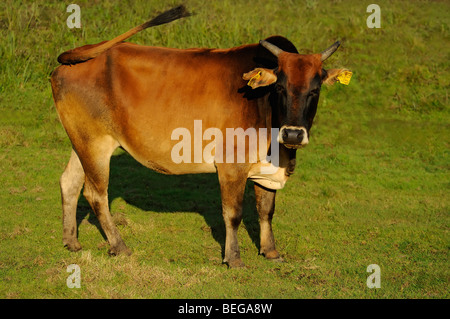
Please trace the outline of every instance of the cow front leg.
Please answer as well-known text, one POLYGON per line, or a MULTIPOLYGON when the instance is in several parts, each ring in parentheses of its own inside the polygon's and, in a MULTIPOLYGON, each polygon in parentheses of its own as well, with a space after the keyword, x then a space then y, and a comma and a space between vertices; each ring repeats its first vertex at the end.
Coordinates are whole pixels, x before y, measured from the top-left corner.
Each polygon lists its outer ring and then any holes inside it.
POLYGON ((227 264, 231 268, 243 267, 245 266, 241 259, 237 235, 238 228, 241 222, 243 207, 242 207, 246 182, 246 177, 238 178, 229 174, 219 174, 219 179, 221 191, 222 203, 222 211, 226 230, 225 249, 223 262, 227 264))
POLYGON ((275 206, 275 200, 276 190, 271 190, 263 187, 255 183, 254 185, 256 204, 257 211, 258 211, 260 227, 260 254, 264 255, 268 259, 279 261, 283 261, 279 254, 275 247, 275 242, 272 227, 272 220, 274 212, 275 206))

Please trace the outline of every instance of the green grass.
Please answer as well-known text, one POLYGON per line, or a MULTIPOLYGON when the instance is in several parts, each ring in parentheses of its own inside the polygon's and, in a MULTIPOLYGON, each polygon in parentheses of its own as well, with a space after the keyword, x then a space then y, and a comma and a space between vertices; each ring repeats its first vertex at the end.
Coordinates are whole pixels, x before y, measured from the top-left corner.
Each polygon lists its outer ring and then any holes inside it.
POLYGON ((449 217, 449 83, 449 4, 443 1, 377 1, 381 8, 381 29, 367 29, 366 3, 354 0, 321 2, 317 1, 205 1, 191 0, 185 3, 196 15, 184 20, 144 31, 130 39, 133 43, 183 48, 196 47, 230 47, 257 41, 274 34, 286 35, 303 52, 319 52, 340 38, 342 46, 325 64, 329 67, 346 67, 355 72, 350 85, 323 88, 309 147, 298 152, 297 170, 284 189, 278 192, 273 226, 278 247, 286 263, 272 263, 257 255, 258 227, 251 182, 246 192, 243 223, 239 230, 242 257, 248 268, 236 270, 221 265, 224 227, 220 211, 220 196, 216 175, 163 176, 141 166, 121 150, 112 157, 110 192, 111 211, 125 241, 134 252, 131 257, 108 257, 106 241, 86 200, 81 196, 78 209, 79 238, 84 250, 76 253, 67 252, 62 245, 62 219, 58 180, 69 158, 70 144, 58 119, 51 96, 49 74, 57 66, 56 57, 67 49, 112 38, 176 3, 155 1, 80 1, 82 28, 69 30, 66 25, 66 4, 60 1, 0 2, 0 205, 0 297, 5 298, 449 298, 449 217), (366 267, 377 263, 381 268, 381 289, 368 289, 366 267), (81 289, 68 289, 66 267, 77 263, 81 269, 81 289))

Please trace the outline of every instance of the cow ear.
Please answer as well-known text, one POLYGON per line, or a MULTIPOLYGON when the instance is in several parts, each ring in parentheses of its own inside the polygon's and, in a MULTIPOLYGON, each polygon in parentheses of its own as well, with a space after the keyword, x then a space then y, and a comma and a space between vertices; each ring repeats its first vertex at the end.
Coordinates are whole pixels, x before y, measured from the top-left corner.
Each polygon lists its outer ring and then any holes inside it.
POLYGON ((257 68, 243 75, 243 79, 250 81, 246 84, 252 87, 252 89, 253 89, 264 86, 268 86, 276 82, 277 81, 277 77, 274 72, 274 70, 267 69, 263 68, 257 68))
POLYGON ((352 74, 351 70, 345 69, 328 69, 330 70, 326 70, 326 75, 323 80, 322 82, 327 85, 331 85, 335 83, 337 81, 343 84, 348 85, 350 81, 352 74))

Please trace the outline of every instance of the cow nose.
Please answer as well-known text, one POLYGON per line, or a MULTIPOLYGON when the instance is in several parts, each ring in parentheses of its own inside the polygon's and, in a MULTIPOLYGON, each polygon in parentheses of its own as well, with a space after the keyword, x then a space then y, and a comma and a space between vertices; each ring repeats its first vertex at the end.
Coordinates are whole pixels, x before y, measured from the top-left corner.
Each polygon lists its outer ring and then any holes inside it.
POLYGON ((297 142, 301 143, 303 141, 304 133, 302 129, 297 135, 296 138, 297 138, 297 142))
POLYGON ((308 142, 306 131, 303 127, 299 128, 295 128, 289 127, 291 128, 283 127, 280 136, 281 136, 281 140, 280 142, 286 145, 293 146, 299 146, 307 144, 308 142))
POLYGON ((303 130, 289 129, 285 129, 283 132, 283 141, 288 144, 298 144, 302 142, 304 133, 303 130))

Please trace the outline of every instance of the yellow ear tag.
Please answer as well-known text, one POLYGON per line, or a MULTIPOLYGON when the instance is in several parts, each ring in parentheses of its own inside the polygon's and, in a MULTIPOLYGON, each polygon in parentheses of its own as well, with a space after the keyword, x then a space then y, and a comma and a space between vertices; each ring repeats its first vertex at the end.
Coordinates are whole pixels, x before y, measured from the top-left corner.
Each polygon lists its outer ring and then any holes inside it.
POLYGON ((256 80, 258 80, 261 76, 261 71, 258 72, 258 73, 251 78, 247 84, 247 85, 252 87, 252 86, 256 80))
POLYGON ((349 85, 350 80, 352 76, 352 72, 350 71, 343 71, 338 75, 336 79, 342 84, 347 85, 349 85))

